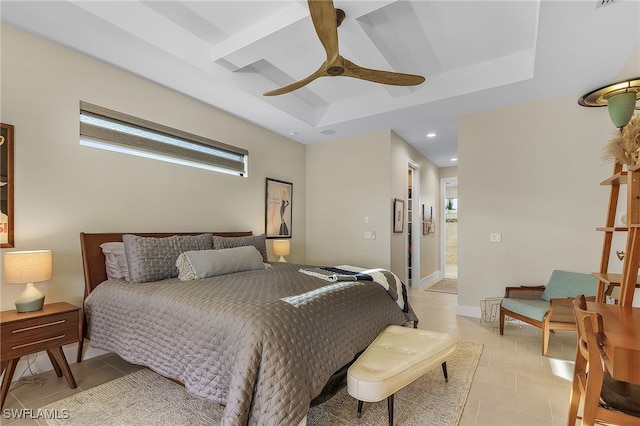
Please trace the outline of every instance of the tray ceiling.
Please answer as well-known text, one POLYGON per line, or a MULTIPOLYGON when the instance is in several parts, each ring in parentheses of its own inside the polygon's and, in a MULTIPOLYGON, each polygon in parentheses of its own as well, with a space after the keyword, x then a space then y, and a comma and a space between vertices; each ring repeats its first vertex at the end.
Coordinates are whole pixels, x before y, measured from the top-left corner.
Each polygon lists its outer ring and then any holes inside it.
POLYGON ((198 99, 275 132, 307 144, 386 129, 391 129, 442 168, 454 164, 449 160, 457 155, 457 117, 473 112, 584 91, 613 81, 633 50, 640 44, 640 1, 628 0, 597 8, 597 1, 334 1, 347 15, 338 31, 340 54, 357 64, 369 68, 424 75, 428 81, 414 88, 389 86, 343 77, 323 77, 290 94, 266 98, 262 94, 310 75, 326 59, 304 1, 5 1, 0 3, 2 21, 100 59, 198 99), (426 133, 435 132, 439 136, 427 140, 426 133), (615 40, 602 36, 615 34, 615 40))

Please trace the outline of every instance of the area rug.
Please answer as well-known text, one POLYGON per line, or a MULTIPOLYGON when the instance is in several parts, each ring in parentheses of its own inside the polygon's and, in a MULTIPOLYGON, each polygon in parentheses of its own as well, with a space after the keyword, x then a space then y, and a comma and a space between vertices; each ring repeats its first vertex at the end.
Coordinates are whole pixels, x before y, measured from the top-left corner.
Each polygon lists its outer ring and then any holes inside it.
MULTIPOLYGON (((143 369, 136 372, 47 405, 41 409, 61 414, 45 420, 48 425, 80 425, 84 426, 101 425, 183 425, 188 426, 220 424, 223 406, 188 395, 183 387, 168 380, 147 369, 143 369)), ((422 425, 455 426, 459 422, 482 351, 482 344, 461 341, 455 355, 447 362, 449 382, 444 381, 441 368, 437 368, 396 393, 395 400, 395 425, 422 425)), ((307 425, 314 426, 336 425, 363 426, 387 424, 387 407, 386 400, 376 403, 365 403, 362 418, 356 419, 356 401, 343 389, 331 399, 309 411, 307 425)))
POLYGON ((457 279, 444 278, 437 282, 433 285, 425 289, 425 291, 429 291, 447 293, 456 294, 458 293, 457 288, 457 283, 458 283, 457 279))

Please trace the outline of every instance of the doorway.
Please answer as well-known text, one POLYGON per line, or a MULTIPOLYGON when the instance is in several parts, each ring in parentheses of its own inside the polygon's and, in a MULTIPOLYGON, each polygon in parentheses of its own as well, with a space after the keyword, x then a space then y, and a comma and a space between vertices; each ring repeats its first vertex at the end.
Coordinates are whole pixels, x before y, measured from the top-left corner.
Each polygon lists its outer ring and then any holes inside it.
POLYGON ((457 278, 458 274, 458 192, 457 177, 441 178, 442 186, 441 190, 442 198, 442 216, 441 227, 442 231, 441 252, 441 270, 446 278, 457 278))

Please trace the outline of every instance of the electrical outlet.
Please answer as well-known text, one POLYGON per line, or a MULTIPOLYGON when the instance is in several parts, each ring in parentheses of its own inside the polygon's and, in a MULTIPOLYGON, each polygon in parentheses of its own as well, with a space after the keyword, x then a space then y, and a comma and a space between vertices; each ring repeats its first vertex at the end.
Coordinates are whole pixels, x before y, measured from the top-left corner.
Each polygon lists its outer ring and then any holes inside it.
POLYGON ((491 233, 490 236, 490 242, 496 243, 500 243, 501 241, 501 233, 491 233))

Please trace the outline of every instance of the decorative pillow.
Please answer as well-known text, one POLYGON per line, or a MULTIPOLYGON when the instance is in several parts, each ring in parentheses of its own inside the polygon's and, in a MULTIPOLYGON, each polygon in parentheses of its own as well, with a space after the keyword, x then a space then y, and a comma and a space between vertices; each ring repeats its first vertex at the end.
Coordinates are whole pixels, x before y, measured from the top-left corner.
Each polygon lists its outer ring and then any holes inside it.
POLYGON ((130 234, 123 235, 123 239, 129 272, 131 282, 137 283, 161 280, 178 276, 178 271, 175 265, 176 260, 181 253, 192 250, 206 250, 213 249, 213 243, 212 234, 208 233, 193 236, 177 235, 162 238, 150 237, 143 237, 130 234))
POLYGON ((235 248, 210 250, 188 251, 179 255, 176 261, 176 265, 179 279, 184 281, 216 276, 245 271, 265 269, 262 257, 256 248, 252 246, 244 246, 235 248))
POLYGON ((105 257, 105 261, 106 271, 108 279, 121 279, 123 278, 130 281, 126 256, 123 242, 107 242, 100 245, 101 248, 105 257))
POLYGON ((213 236, 213 249, 221 249, 245 246, 254 246, 258 250, 262 257, 264 262, 268 262, 268 259, 266 245, 266 235, 264 234, 257 236, 229 237, 213 236))

